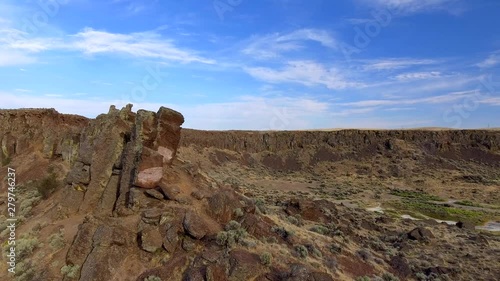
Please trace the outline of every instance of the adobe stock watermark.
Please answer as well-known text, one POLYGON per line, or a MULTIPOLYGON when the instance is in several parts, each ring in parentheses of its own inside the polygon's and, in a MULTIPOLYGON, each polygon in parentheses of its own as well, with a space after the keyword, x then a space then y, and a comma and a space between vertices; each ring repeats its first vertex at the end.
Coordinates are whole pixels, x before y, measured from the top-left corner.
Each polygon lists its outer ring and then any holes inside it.
POLYGON ((59 13, 62 6, 68 4, 69 0, 36 0, 35 2, 39 9, 30 16, 22 18, 21 23, 20 33, 11 33, 7 39, 7 42, 13 43, 22 39, 26 40, 29 36, 37 33, 49 24, 51 18, 56 17, 59 13))
POLYGON ((8 224, 7 226, 8 232, 8 237, 5 243, 8 247, 6 256, 7 258, 8 272, 14 274, 16 273, 16 265, 18 262, 16 252, 16 230, 17 226, 16 207, 17 203, 16 194, 16 170, 8 166, 7 173, 7 214, 8 218, 6 220, 8 224))
POLYGON ((286 107, 282 107, 280 108, 273 108, 272 110, 273 116, 270 120, 269 126, 269 130, 274 131, 280 131, 285 130, 290 127, 291 122, 291 118, 287 108, 286 107))
POLYGON ((157 63, 154 67, 148 65, 145 69, 146 73, 141 80, 140 84, 134 84, 133 88, 129 92, 122 95, 122 100, 125 104, 130 103, 139 103, 144 102, 149 94, 157 89, 163 82, 164 78, 169 75, 161 69, 161 64, 157 63))
POLYGON ((450 127, 457 128, 461 128, 464 120, 468 119, 472 114, 475 111, 479 108, 481 101, 486 99, 492 97, 496 90, 500 89, 500 81, 493 81, 493 75, 489 74, 491 75, 484 76, 479 79, 480 84, 478 88, 475 90, 473 95, 469 95, 465 97, 458 103, 453 105, 450 109, 446 110, 443 114, 443 119, 446 123, 450 123, 454 124, 450 127), (482 94, 481 88, 486 89, 486 93, 482 94))
POLYGON ((224 16, 227 12, 231 12, 238 6, 242 4, 243 0, 214 0, 213 3, 213 7, 219 18, 222 22, 224 20, 224 16))
POLYGON ((392 9, 387 8, 371 12, 371 18, 363 24, 354 26, 354 30, 355 34, 353 40, 353 45, 346 43, 341 43, 340 48, 347 62, 350 63, 352 59, 353 54, 357 54, 361 52, 365 49, 372 43, 373 39, 377 37, 382 31, 385 27, 389 26, 393 19, 393 15, 397 13, 399 7, 396 7, 392 9))

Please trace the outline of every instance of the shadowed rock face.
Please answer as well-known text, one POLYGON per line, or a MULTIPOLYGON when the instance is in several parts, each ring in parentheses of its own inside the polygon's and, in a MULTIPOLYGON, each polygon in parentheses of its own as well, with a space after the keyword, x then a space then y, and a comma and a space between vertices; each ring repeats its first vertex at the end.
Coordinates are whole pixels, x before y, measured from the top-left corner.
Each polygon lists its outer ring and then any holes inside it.
MULTIPOLYGON (((181 147, 195 146, 233 151, 240 153, 269 153, 262 156, 261 163, 274 170, 293 171, 302 170, 320 161, 339 161, 345 159, 354 159, 361 161, 374 156, 381 150, 397 151, 399 142, 404 142, 419 148, 430 155, 434 155, 453 160, 476 161, 494 167, 500 167, 500 130, 444 130, 440 131, 412 130, 349 130, 327 131, 286 131, 268 132, 246 131, 208 131, 184 129, 182 134, 181 147), (315 154, 308 163, 300 163, 293 155, 307 147, 315 147, 315 154), (286 151, 291 152, 286 156, 279 156, 286 151), (352 152, 347 154, 341 151, 347 151, 352 152)), ((249 162, 243 155, 240 162, 249 162)))

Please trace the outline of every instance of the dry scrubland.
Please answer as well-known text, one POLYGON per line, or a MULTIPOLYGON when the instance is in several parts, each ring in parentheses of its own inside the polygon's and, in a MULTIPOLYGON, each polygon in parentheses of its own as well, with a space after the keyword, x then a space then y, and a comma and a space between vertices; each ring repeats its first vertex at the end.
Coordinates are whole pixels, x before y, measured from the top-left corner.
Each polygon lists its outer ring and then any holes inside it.
MULTIPOLYGON (((120 110, 111 107, 109 112, 91 120, 78 116, 60 114, 53 110, 0 110, 1 170, 3 178, 8 166, 16 168, 19 224, 17 231, 18 266, 16 276, 6 276, 7 268, 4 260, 0 267, 0 278, 19 280, 246 280, 496 280, 500 273, 500 235, 479 227, 487 223, 492 229, 500 218, 500 132, 496 130, 352 130, 261 132, 214 132, 180 129, 184 119, 180 113, 164 108, 157 112, 141 111, 134 113, 129 106, 120 110)), ((2 179, 2 223, 6 217, 5 180, 2 179)), ((7 232, 2 224, 1 236, 4 252, 7 232)))

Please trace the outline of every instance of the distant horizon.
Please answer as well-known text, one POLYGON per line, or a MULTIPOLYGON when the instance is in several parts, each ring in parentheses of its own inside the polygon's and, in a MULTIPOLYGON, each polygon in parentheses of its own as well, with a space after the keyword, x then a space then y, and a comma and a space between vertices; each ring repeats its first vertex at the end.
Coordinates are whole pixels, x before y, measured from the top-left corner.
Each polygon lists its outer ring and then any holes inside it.
MULTIPOLYGON (((262 132, 282 132, 291 131, 295 132, 302 131, 322 131, 326 132, 330 131, 353 130, 365 131, 378 130, 382 131, 385 130, 408 130, 437 131, 464 130, 500 130, 500 127, 488 127, 466 128, 433 127, 429 127, 387 128, 353 128, 349 127, 327 128, 320 128, 298 129, 268 130, 270 129, 264 130, 240 129, 236 128, 232 129, 208 129, 188 127, 182 126, 183 129, 203 131, 233 131, 237 132, 241 131, 262 132)), ((58 114, 77 116, 89 119, 95 119, 98 115, 105 114, 109 111, 104 112, 92 117, 77 114, 61 112, 54 108, 35 108, 0 108, 0 111, 4 111, 39 110, 55 110, 58 114)), ((141 108, 134 110, 132 107, 132 112, 136 113, 139 110, 146 110, 141 108)), ((159 110, 148 110, 153 112, 157 112, 159 110)))
POLYGON ((128 103, 150 110, 164 106, 177 110, 186 117, 186 126, 209 130, 288 130, 330 128, 379 128, 384 129, 426 127, 465 128, 500 127, 500 34, 494 26, 500 26, 500 2, 495 0, 466 1, 462 0, 341 0, 337 1, 315 0, 196 1, 169 2, 152 0, 81 0, 25 1, 5 0, 0 3, 0 99, 2 107, 55 107, 59 112, 77 114, 91 118, 107 110, 111 103, 120 107, 128 103))

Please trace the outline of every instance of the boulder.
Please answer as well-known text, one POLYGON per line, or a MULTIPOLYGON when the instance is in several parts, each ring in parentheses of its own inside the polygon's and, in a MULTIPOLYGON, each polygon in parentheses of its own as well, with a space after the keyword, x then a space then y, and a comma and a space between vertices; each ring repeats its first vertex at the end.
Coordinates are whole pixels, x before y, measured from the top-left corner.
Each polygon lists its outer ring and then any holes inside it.
POLYGON ((188 212, 185 216, 183 222, 183 226, 186 232, 187 233, 194 238, 198 240, 204 238, 207 233, 207 226, 204 220, 197 214, 193 212, 188 212))
POLYGON ((239 195, 232 190, 228 189, 221 189, 216 193, 208 199, 208 212, 211 216, 215 220, 222 224, 225 224, 230 221, 233 217, 235 209, 243 207, 240 201, 239 195))
POLYGON ((141 231, 140 236, 140 245, 143 250, 152 253, 161 248, 163 243, 163 239, 157 227, 145 227, 145 229, 141 231))
POLYGON ((167 200, 176 200, 177 197, 180 192, 180 188, 174 185, 169 184, 164 181, 162 181, 161 183, 160 181, 159 187, 164 196, 167 200))
POLYGON ((164 199, 164 195, 160 192, 154 189, 149 189, 145 191, 146 194, 151 197, 160 200, 164 199))
POLYGON ((161 216, 162 216, 162 211, 158 209, 151 209, 144 211, 142 214, 142 221, 148 224, 157 225, 159 224, 161 216))
POLYGON ((408 263, 408 260, 402 256, 398 255, 391 258, 389 265, 390 264, 391 266, 397 273, 400 277, 406 277, 413 273, 412 272, 411 268, 408 263))
POLYGON ((163 175, 163 168, 161 167, 153 167, 155 168, 150 168, 140 171, 138 174, 134 185, 140 187, 150 189, 155 188, 161 182, 163 175))
POLYGON ((413 240, 421 241, 428 240, 435 238, 431 231, 424 227, 417 227, 409 232, 407 235, 408 239, 413 240))
POLYGON ((174 110, 162 107, 158 111, 156 115, 158 124, 157 128, 156 137, 154 141, 154 148, 163 156, 163 160, 165 164, 171 164, 175 157, 180 140, 181 136, 180 132, 181 130, 181 126, 184 122, 184 118, 181 113, 174 110))
POLYGON ((165 236, 164 236, 162 245, 165 250, 170 253, 176 252, 175 251, 179 243, 179 239, 178 228, 172 224, 168 224, 170 225, 167 225, 167 230, 165 236))
POLYGON ((229 261, 229 270, 228 279, 236 281, 245 280, 252 280, 261 274, 263 267, 257 254, 252 253, 242 250, 234 250, 230 252, 229 261))
POLYGON ((460 221, 456 223, 456 226, 459 228, 464 229, 468 229, 472 230, 475 229, 475 225, 469 222, 466 222, 460 221))

